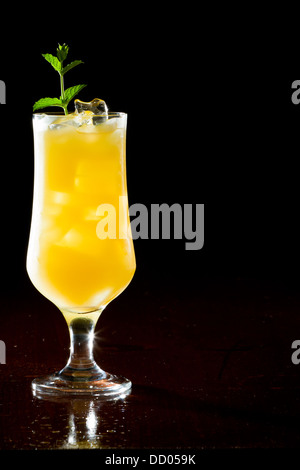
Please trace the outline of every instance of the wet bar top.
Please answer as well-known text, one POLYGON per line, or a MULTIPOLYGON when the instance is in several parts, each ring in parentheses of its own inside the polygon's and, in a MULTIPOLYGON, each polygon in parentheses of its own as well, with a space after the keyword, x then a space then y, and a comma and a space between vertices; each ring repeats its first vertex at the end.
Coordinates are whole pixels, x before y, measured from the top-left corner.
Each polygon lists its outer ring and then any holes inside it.
POLYGON ((133 381, 132 393, 118 400, 105 402, 94 399, 42 400, 32 395, 30 384, 33 378, 63 368, 68 357, 69 341, 67 327, 59 311, 30 286, 18 295, 6 294, 2 300, 0 336, 6 347, 6 364, 0 364, 0 449, 140 449, 159 448, 202 449, 298 447, 300 442, 300 365, 293 364, 291 343, 300 338, 300 292, 276 282, 233 279, 197 281, 193 284, 154 286, 149 281, 132 283, 103 313, 96 327, 95 357, 103 369, 124 375, 133 381))

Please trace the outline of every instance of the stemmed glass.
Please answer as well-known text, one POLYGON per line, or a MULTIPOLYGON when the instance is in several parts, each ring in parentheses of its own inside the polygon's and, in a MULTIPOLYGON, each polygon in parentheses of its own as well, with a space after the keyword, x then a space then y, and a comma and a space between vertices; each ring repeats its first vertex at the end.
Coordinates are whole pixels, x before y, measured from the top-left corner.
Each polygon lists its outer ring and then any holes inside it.
POLYGON ((48 376, 35 379, 32 383, 32 389, 40 394, 53 395, 89 395, 107 397, 120 395, 131 388, 131 380, 102 371, 93 358, 94 329, 100 314, 109 303, 126 288, 134 275, 136 264, 129 219, 126 174, 126 131, 127 115, 123 113, 108 113, 107 118, 95 119, 88 111, 78 117, 74 114, 66 116, 47 113, 33 115, 34 147, 35 159, 33 205, 31 225, 27 257, 27 271, 34 286, 60 309, 66 320, 70 334, 70 356, 67 365, 60 371, 48 376))

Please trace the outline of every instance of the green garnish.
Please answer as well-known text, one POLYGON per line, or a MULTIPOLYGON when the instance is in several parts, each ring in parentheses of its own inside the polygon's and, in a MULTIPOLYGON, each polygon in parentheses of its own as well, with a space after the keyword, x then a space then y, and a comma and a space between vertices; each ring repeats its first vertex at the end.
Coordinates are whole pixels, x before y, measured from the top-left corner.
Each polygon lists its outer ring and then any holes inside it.
POLYGON ((77 60, 73 61, 67 65, 63 67, 63 63, 67 56, 70 47, 65 44, 62 45, 58 44, 57 53, 56 57, 51 54, 41 54, 52 66, 59 74, 60 78, 60 87, 61 93, 60 98, 52 98, 48 97, 40 99, 35 103, 33 107, 33 111, 43 108, 51 106, 55 106, 62 107, 66 116, 68 113, 67 107, 69 103, 86 85, 83 84, 64 89, 64 77, 65 73, 83 62, 81 60, 77 60))

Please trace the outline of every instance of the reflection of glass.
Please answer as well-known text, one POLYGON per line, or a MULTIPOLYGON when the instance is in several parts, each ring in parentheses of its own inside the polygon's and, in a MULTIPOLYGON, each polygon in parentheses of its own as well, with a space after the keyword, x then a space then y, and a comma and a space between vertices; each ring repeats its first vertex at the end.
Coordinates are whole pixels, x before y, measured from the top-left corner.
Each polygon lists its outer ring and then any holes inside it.
POLYGON ((39 291, 59 308, 65 317, 70 331, 71 347, 69 362, 63 370, 51 376, 34 380, 33 389, 45 393, 113 395, 122 393, 132 385, 129 380, 106 373, 94 362, 92 349, 95 325, 105 306, 126 288, 133 276, 135 269, 135 259, 128 212, 125 153, 126 115, 122 113, 110 114, 107 121, 94 125, 75 127, 70 118, 36 113, 33 118, 35 153, 35 176, 32 220, 27 258, 27 270, 32 282, 39 291), (114 237, 107 230, 107 239, 98 229, 106 214, 98 207, 114 207, 116 229, 114 237))
POLYGON ((87 403, 86 415, 84 421, 81 416, 82 412, 81 410, 82 406, 82 400, 80 400, 78 404, 74 403, 75 411, 79 414, 79 420, 75 412, 70 413, 69 418, 69 431, 67 439, 63 446, 65 448, 97 448, 99 444, 97 437, 98 419, 95 409, 93 400, 87 403), (79 411, 75 410, 79 407, 79 411))
POLYGON ((126 397, 130 392, 130 390, 121 395, 106 397, 104 401, 98 397, 70 397, 67 393, 64 397, 51 394, 47 395, 34 391, 33 394, 37 399, 41 398, 47 407, 47 420, 45 420, 45 407, 40 408, 38 403, 36 403, 36 411, 43 414, 37 415, 35 413, 36 418, 32 425, 34 444, 37 447, 45 448, 43 442, 48 444, 47 448, 72 449, 84 449, 120 447, 127 447, 128 442, 127 437, 127 427, 126 423, 127 403, 126 397), (41 426, 41 419, 44 425, 41 426))
MULTIPOLYGON (((105 430, 103 428, 102 421, 107 419, 104 415, 105 411, 101 412, 103 404, 97 400, 81 399, 74 399, 70 401, 68 412, 69 412, 68 425, 67 427, 68 431, 64 441, 61 443, 60 448, 65 449, 76 449, 103 448, 111 446, 111 439, 110 435, 113 435, 121 429, 122 423, 116 422, 112 419, 107 422, 105 430)), ((111 417, 118 411, 119 415, 124 409, 125 405, 122 400, 113 402, 112 404, 111 417)))

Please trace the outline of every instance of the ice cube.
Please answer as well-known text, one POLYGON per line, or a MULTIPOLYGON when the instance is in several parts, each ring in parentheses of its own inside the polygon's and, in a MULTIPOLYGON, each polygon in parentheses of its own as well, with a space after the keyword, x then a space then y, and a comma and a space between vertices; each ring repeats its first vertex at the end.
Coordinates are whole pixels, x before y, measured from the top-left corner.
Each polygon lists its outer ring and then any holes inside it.
POLYGON ((57 245, 75 248, 78 248, 83 242, 83 236, 81 232, 75 228, 71 228, 59 241, 57 245))
POLYGON ((96 98, 89 102, 84 102, 77 99, 74 102, 77 113, 80 113, 84 111, 91 111, 93 114, 98 115, 103 115, 101 114, 107 115, 108 109, 106 104, 103 100, 96 98))
POLYGON ((80 123, 77 116, 73 114, 68 114, 70 115, 64 115, 59 117, 52 122, 48 127, 52 130, 57 130, 63 128, 67 126, 75 127, 75 128, 79 127, 80 123))
POLYGON ((83 112, 90 112, 93 114, 92 119, 93 125, 97 125, 107 120, 108 113, 108 109, 106 104, 105 101, 98 98, 94 98, 91 102, 84 102, 77 99, 74 102, 76 113, 79 114, 83 112))
POLYGON ((103 251, 103 243, 99 242, 97 235, 94 220, 93 223, 85 224, 82 223, 69 229, 61 238, 56 240, 55 245, 68 249, 72 250, 75 256, 82 255, 86 256, 87 255, 94 259, 101 250, 103 251))

